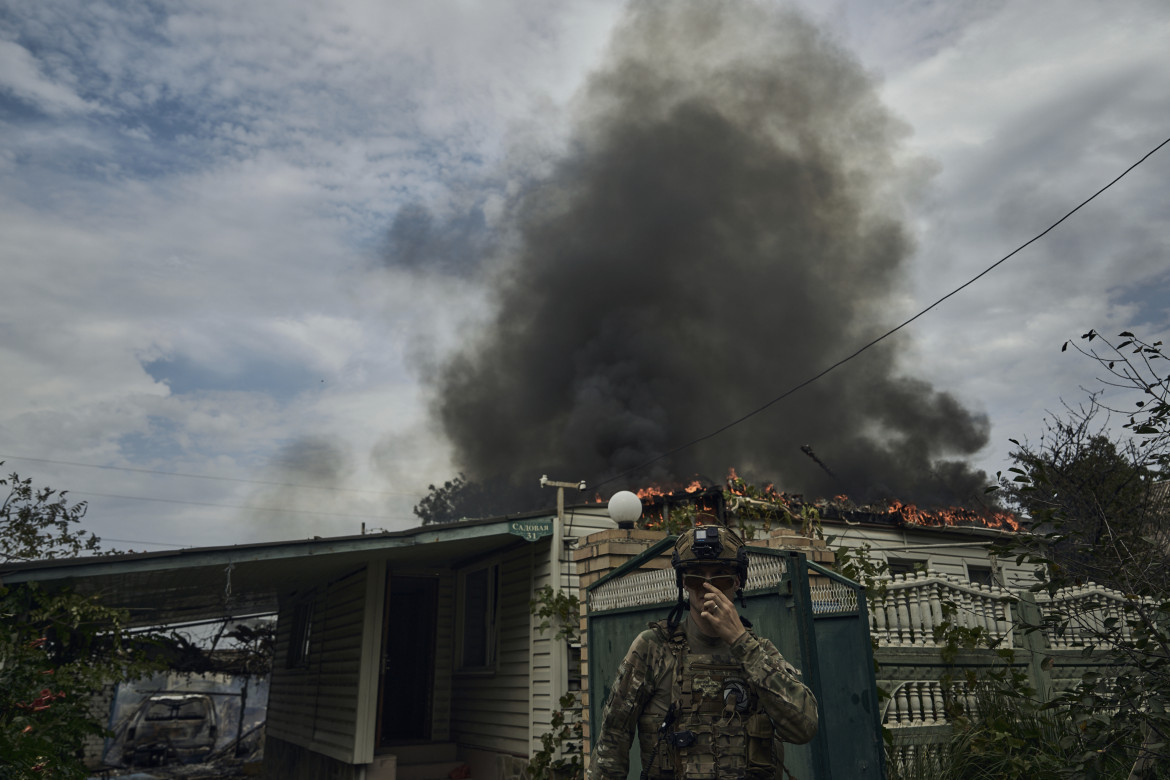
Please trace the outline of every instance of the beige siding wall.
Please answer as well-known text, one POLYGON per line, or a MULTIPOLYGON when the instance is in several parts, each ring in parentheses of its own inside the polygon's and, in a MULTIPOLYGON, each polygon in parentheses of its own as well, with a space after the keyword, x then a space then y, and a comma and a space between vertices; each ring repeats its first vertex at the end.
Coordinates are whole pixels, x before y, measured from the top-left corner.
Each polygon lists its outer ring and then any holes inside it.
MULTIPOLYGON (((532 659, 530 707, 531 751, 541 749, 540 737, 551 728, 551 713, 560 706, 553 696, 553 673, 561 677, 557 688, 563 691, 568 690, 568 667, 571 662, 567 646, 563 640, 555 640, 556 625, 545 631, 538 630, 538 621, 533 616, 530 621, 532 633, 532 659), (560 650, 554 647, 554 642, 561 642, 560 650)), ((532 569, 534 594, 546 585, 553 584, 549 562, 550 544, 543 540, 538 546, 534 544, 532 569)), ((561 568, 561 587, 564 592, 575 596, 579 594, 580 584, 575 561, 565 560, 561 568)))
POLYGON ((531 584, 531 551, 527 545, 500 559, 497 664, 494 672, 469 674, 453 673, 451 700, 451 739, 465 746, 522 756, 528 756, 529 736, 530 614, 531 584))
POLYGON ((277 649, 269 696, 266 728, 269 735, 343 761, 355 762, 355 738, 357 730, 360 668, 367 581, 366 570, 363 568, 312 590, 314 604, 308 664, 299 668, 287 668, 294 605, 303 594, 292 594, 280 605, 277 635, 277 649))
MULTIPOLYGON (((868 543, 877 558, 924 561, 929 568, 964 580, 968 578, 968 565, 990 566, 986 545, 991 538, 963 540, 956 531, 925 530, 921 531, 905 528, 864 526, 832 527, 827 522, 824 529, 826 536, 835 536, 831 546, 859 547, 868 543)), ((1008 587, 1027 587, 1035 582, 1031 566, 1016 565, 1014 556, 995 560, 995 567, 1002 582, 1008 587)))

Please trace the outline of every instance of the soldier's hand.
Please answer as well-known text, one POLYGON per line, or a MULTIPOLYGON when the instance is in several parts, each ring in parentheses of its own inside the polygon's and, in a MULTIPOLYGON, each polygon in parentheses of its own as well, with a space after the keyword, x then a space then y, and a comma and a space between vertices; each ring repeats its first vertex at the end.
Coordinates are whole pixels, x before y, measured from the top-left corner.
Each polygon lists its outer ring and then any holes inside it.
POLYGON ((729 644, 733 644, 745 631, 733 601, 709 582, 705 582, 704 587, 705 592, 698 617, 701 626, 706 634, 719 637, 729 644))

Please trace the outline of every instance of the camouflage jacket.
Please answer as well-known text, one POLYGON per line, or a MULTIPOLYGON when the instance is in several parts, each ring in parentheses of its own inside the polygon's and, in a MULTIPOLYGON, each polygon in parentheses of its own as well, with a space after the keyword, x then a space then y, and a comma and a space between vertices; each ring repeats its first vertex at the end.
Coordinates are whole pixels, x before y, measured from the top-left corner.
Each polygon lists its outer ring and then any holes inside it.
POLYGON ((798 671, 786 661, 772 643, 749 630, 731 646, 717 640, 705 647, 693 647, 705 641, 685 621, 671 633, 665 621, 653 623, 635 639, 620 666, 604 710, 600 733, 593 742, 590 761, 590 780, 625 780, 629 767, 629 751, 636 730, 644 762, 655 754, 654 766, 646 767, 651 777, 671 777, 670 762, 663 756, 669 749, 664 745, 655 746, 659 741, 658 729, 671 703, 678 700, 675 678, 677 663, 687 652, 713 653, 740 665, 759 709, 770 722, 775 738, 772 747, 777 768, 783 761, 782 741, 800 744, 810 741, 817 732, 818 712, 815 697, 800 681, 798 671))

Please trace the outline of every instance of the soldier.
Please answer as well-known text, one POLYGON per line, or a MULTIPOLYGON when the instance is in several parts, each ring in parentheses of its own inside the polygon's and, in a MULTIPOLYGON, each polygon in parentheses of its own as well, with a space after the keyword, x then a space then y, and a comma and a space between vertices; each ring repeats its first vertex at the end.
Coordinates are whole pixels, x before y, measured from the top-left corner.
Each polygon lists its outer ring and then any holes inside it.
POLYGON ((591 754, 590 780, 625 780, 628 772, 629 750, 637 727, 642 759, 642 780, 775 780, 783 769, 783 742, 806 743, 816 735, 818 714, 815 696, 801 683, 799 672, 784 659, 772 643, 750 631, 750 623, 738 614, 732 595, 744 603, 742 590, 748 576, 745 543, 729 528, 706 524, 679 535, 672 558, 679 586, 679 602, 666 620, 653 623, 635 639, 620 665, 591 754))

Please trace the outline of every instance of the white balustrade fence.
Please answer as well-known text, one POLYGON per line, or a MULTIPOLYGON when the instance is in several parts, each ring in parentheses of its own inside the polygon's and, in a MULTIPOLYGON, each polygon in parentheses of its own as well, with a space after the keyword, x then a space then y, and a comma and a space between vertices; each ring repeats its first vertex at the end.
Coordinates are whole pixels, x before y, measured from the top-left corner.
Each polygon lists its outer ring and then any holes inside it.
MULTIPOLYGON (((929 571, 897 576, 888 582, 884 599, 873 589, 867 593, 873 635, 878 641, 878 649, 892 652, 895 659, 900 648, 938 647, 932 631, 946 620, 968 628, 981 627, 1004 648, 1014 647, 1013 606, 1007 599, 1015 595, 1005 589, 963 582, 940 573, 929 571), (955 611, 943 609, 950 602, 955 611)), ((882 703, 881 722, 895 734, 893 746, 886 752, 890 764, 904 771, 918 771, 938 764, 947 749, 945 731, 933 727, 948 725, 948 710, 974 714, 991 703, 963 680, 961 673, 954 673, 949 684, 936 679, 884 679, 877 684, 890 695, 882 703)), ((1083 648, 1099 640, 1103 633, 1121 641, 1132 638, 1125 611, 1136 603, 1157 606, 1152 602, 1140 602, 1119 592, 1091 584, 1036 596, 1036 604, 1047 625, 1043 633, 1048 649, 1056 651, 1083 648), (1063 628, 1049 623, 1064 623, 1063 628)), ((1068 655, 1050 680, 1052 693, 1070 690, 1082 683, 1081 673, 1087 669, 1067 660, 1068 655)), ((1100 682, 1102 691, 1112 690, 1114 682, 1106 678, 1100 682)), ((892 663, 895 668, 911 662, 909 654, 892 663)), ((923 676, 936 673, 922 669, 923 676)))
POLYGON ((903 776, 920 777, 932 772, 939 772, 946 762, 948 746, 941 743, 925 743, 915 744, 896 744, 892 747, 887 748, 887 759, 889 766, 903 776))
POLYGON ((920 680, 922 681, 905 681, 893 684, 886 683, 890 696, 884 703, 882 722, 886 727, 926 726, 939 725, 947 722, 944 706, 944 694, 942 684, 938 681, 920 680))
POLYGON ((947 710, 948 706, 956 711, 971 714, 982 711, 976 690, 965 681, 957 680, 946 686, 939 680, 912 680, 908 681, 880 681, 879 685, 891 693, 882 706, 882 725, 891 728, 905 728, 943 725, 948 723, 947 710))
POLYGON ((935 647, 934 630, 945 622, 969 628, 981 628, 991 637, 1010 647, 1013 641, 1013 633, 1010 606, 1004 599, 1012 595, 1006 589, 959 581, 939 572, 922 571, 897 575, 888 582, 884 597, 873 590, 867 593, 871 623, 871 634, 882 647, 935 647), (950 615, 946 614, 952 606, 955 611, 950 615))
POLYGON ((1091 584, 1062 590, 1051 596, 1045 593, 1037 594, 1036 600, 1042 616, 1046 617, 1044 634, 1050 648, 1057 649, 1080 648, 1106 637, 1119 641, 1129 641, 1132 633, 1127 621, 1126 609, 1141 604, 1153 606, 1153 602, 1125 596, 1122 592, 1091 584), (1054 625, 1051 621, 1055 621, 1061 625, 1054 625))

